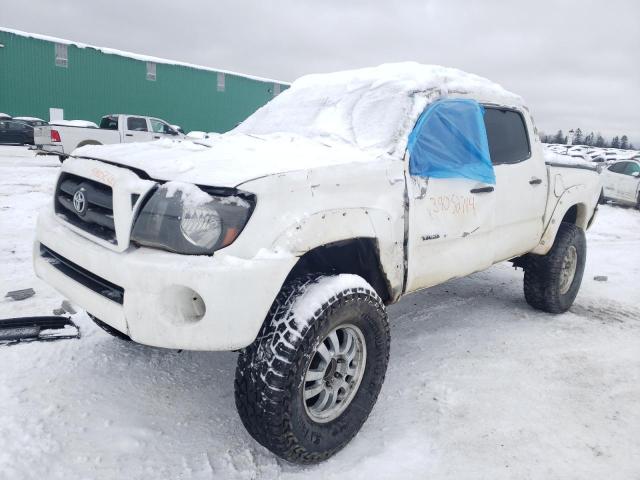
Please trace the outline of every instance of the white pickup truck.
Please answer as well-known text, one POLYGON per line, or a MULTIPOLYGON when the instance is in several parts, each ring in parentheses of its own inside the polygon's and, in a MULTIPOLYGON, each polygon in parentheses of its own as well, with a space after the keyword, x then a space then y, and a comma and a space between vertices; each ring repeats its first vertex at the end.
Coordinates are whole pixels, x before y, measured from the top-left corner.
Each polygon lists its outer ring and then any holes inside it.
POLYGON ((185 137, 165 121, 157 118, 137 115, 112 114, 102 117, 99 128, 95 128, 87 126, 59 125, 48 125, 34 128, 34 149, 42 153, 59 155, 61 162, 76 148, 88 145, 101 145, 136 142, 147 142, 165 138, 181 138, 185 137))
POLYGON ((533 308, 557 314, 571 307, 581 283, 586 257, 585 231, 594 217, 601 188, 596 171, 575 165, 546 164, 533 121, 521 98, 482 78, 451 69, 408 63, 302 78, 234 130, 202 144, 163 142, 148 144, 80 148, 63 164, 50 208, 39 215, 34 252, 36 274, 88 312, 97 324, 114 336, 153 346, 178 349, 239 351, 234 395, 241 420, 254 439, 281 457, 297 464, 323 461, 345 446, 369 416, 383 383, 389 357, 390 336, 385 307, 413 292, 508 261, 524 269, 524 298, 533 308))

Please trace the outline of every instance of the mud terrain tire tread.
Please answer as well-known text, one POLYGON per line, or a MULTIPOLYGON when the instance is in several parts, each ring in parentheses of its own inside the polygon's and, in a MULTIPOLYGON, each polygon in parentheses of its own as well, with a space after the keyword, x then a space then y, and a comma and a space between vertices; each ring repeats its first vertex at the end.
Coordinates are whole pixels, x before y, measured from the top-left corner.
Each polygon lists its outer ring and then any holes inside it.
POLYGON ((312 464, 325 460, 344 447, 359 430, 373 408, 384 379, 389 358, 390 337, 386 311, 383 302, 373 289, 360 287, 346 288, 323 303, 312 306, 315 312, 311 318, 304 319, 299 326, 292 310, 295 300, 322 277, 307 275, 285 284, 272 306, 255 342, 240 352, 235 377, 235 399, 237 410, 246 429, 260 444, 287 461, 299 464, 312 464), (315 424, 295 406, 306 366, 317 343, 329 328, 333 328, 341 313, 354 308, 366 314, 364 334, 367 339, 367 362, 362 382, 352 402, 341 416, 327 424, 315 424), (314 437, 316 427, 322 433, 314 437))
POLYGON ((580 287, 585 265, 586 255, 586 242, 584 230, 573 224, 563 222, 560 226, 554 244, 549 252, 545 255, 528 254, 524 267, 524 292, 527 303, 534 308, 543 311, 556 314, 565 312, 571 307, 580 287), (560 294, 560 276, 563 260, 568 249, 572 245, 576 248, 578 257, 575 275, 569 290, 564 294, 560 294))

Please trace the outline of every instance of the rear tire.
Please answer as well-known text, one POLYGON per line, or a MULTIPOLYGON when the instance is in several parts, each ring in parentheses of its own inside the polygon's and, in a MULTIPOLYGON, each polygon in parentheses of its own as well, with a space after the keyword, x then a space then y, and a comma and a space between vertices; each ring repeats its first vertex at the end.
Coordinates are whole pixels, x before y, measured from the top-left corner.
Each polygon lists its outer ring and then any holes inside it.
POLYGON ((363 279, 354 275, 339 275, 326 277, 303 277, 285 285, 276 299, 255 342, 240 352, 235 379, 235 401, 242 422, 254 439, 280 457, 290 462, 301 464, 312 464, 325 460, 343 448, 360 429, 372 410, 384 380, 389 357, 390 337, 385 308, 379 296, 363 279))
POLYGON ((545 255, 537 255, 529 254, 524 263, 524 292, 527 303, 534 308, 551 313, 562 313, 568 310, 573 303, 580 287, 584 271, 586 256, 586 241, 584 231, 575 225, 562 222, 551 250, 545 255))

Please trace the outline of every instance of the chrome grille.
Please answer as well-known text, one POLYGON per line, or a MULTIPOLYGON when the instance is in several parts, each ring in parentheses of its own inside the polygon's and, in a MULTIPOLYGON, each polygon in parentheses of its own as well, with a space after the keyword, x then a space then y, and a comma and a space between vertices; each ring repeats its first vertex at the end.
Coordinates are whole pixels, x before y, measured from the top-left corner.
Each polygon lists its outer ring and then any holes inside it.
POLYGON ((101 183, 69 173, 63 172, 60 177, 55 191, 55 212, 69 223, 95 236, 117 245, 113 208, 113 193, 111 187, 101 183))

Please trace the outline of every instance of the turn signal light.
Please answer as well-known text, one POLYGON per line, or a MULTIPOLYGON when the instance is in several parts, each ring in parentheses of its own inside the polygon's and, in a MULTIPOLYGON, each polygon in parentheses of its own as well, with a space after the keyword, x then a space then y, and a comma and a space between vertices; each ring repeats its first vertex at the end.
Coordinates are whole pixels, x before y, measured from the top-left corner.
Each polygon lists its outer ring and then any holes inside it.
POLYGON ((51 142, 61 142, 61 138, 59 133, 57 130, 51 129, 50 134, 51 138, 51 142))

